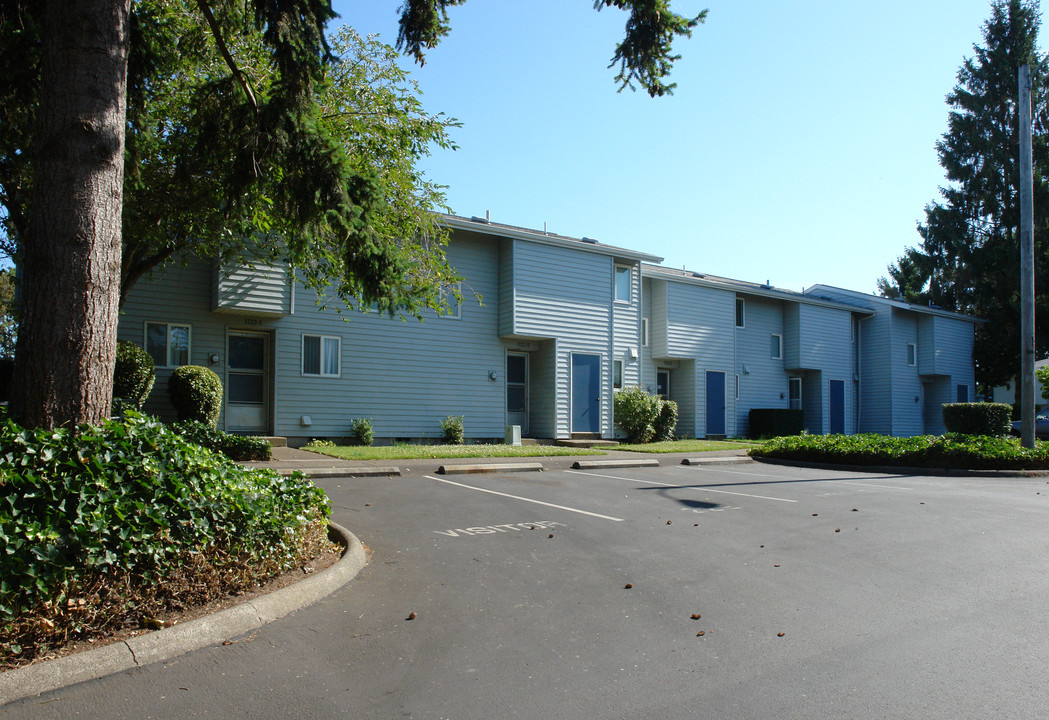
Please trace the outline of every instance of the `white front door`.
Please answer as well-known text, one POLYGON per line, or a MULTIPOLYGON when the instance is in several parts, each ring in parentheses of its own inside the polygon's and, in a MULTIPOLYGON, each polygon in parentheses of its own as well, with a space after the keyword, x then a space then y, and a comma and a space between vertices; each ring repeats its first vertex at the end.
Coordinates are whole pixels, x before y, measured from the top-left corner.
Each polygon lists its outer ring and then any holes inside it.
POLYGON ((239 332, 230 332, 228 336, 225 427, 226 431, 265 434, 270 432, 270 386, 269 335, 265 333, 239 332))
POLYGON ((528 434, 528 378, 529 370, 527 353, 514 353, 508 352, 506 358, 506 426, 519 425, 523 436, 528 434))

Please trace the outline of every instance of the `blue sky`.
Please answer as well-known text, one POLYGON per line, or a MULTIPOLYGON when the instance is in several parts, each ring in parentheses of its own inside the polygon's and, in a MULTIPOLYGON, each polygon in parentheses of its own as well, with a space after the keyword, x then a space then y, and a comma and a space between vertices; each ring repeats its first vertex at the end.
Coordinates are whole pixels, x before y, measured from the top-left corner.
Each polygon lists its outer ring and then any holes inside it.
MULTIPOLYGON (((990 11, 990 0, 885 0, 876 4, 835 0, 677 0, 673 9, 687 15, 709 8, 708 21, 674 49, 682 55, 671 79, 679 84, 672 97, 652 99, 643 91, 617 93, 609 62, 624 25, 626 14, 612 9, 594 12, 591 0, 470 0, 451 12, 452 31, 421 68, 403 59, 422 88, 427 111, 451 114, 464 124, 453 134, 460 150, 437 152, 423 164, 430 178, 447 186, 451 209, 464 217, 490 212, 493 221, 588 237, 666 257, 664 264, 797 290, 819 282, 874 293, 876 280, 906 247, 920 242, 915 227, 944 181, 934 146, 947 127, 945 100, 990 11)), ((397 0, 335 0, 338 20, 394 44, 397 30, 397 0)))

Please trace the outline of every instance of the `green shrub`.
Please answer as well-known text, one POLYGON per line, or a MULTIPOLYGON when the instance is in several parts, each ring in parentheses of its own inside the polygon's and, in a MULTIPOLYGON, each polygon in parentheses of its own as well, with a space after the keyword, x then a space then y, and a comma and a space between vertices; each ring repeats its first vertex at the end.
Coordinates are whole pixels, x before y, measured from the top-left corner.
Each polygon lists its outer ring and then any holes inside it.
POLYGON ((141 410, 153 387, 155 380, 154 362, 150 354, 136 344, 126 341, 118 341, 113 380, 113 402, 123 408, 129 407, 136 410, 141 410))
POLYGON ((917 467, 926 468, 1010 470, 1049 469, 1049 443, 1038 443, 1035 449, 1022 448, 1016 438, 988 436, 961 435, 952 433, 941 436, 920 436, 905 438, 869 434, 853 435, 799 435, 772 439, 762 446, 748 451, 751 456, 837 464, 917 467))
POLYGON ((969 435, 1005 436, 1009 432, 1012 407, 1005 403, 947 403, 942 406, 944 424, 948 432, 969 435))
POLYGON ((324 439, 319 439, 313 438, 304 447, 304 449, 327 448, 331 448, 338 447, 336 443, 332 441, 324 439))
POLYGON ((187 420, 171 425, 173 429, 189 441, 220 453, 234 461, 264 461, 271 459, 272 451, 270 443, 262 438, 229 434, 209 426, 197 420, 187 420))
POLYGON ((749 411, 749 435, 753 438, 767 438, 801 434, 804 428, 803 411, 799 409, 773 408, 756 408, 749 411))
POLYGON ((464 444, 464 416, 453 416, 449 415, 440 421, 440 428, 442 432, 442 442, 449 444, 464 444))
POLYGON ((615 421, 627 436, 628 442, 633 443, 646 443, 651 441, 656 432, 654 426, 659 415, 661 398, 650 395, 640 386, 631 386, 614 393, 613 409, 615 421))
POLYGON ((661 400, 657 416, 653 425, 654 433, 653 442, 659 442, 670 441, 674 439, 674 434, 678 420, 678 407, 676 402, 667 400, 661 400))
POLYGON ((131 412, 125 421, 109 421, 100 427, 83 425, 75 429, 27 430, 10 421, 0 423, 0 535, 5 541, 0 556, 0 665, 44 654, 57 643, 138 623, 146 612, 151 614, 254 584, 294 566, 324 544, 329 504, 323 492, 299 474, 286 478, 270 470, 248 470, 222 456, 190 442, 160 422, 131 412))
POLYGON ((356 418, 351 423, 351 436, 355 445, 362 446, 372 446, 374 438, 374 433, 372 421, 367 418, 356 418))
POLYGON ((180 421, 189 420, 196 420, 215 428, 221 409, 223 391, 221 381, 214 372, 204 366, 186 365, 173 370, 168 386, 170 398, 180 421))

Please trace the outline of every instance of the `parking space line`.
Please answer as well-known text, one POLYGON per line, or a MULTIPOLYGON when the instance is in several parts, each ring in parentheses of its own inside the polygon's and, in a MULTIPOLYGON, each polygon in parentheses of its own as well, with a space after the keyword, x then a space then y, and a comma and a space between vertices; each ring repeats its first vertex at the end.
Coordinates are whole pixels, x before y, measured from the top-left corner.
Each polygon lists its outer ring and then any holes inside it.
POLYGON ((684 486, 680 484, 665 483, 634 478, 629 478, 618 476, 614 476, 570 470, 565 470, 566 473, 594 476, 597 477, 608 478, 653 485, 685 489, 701 489, 706 492, 712 492, 775 501, 794 503, 798 502, 797 500, 766 496, 714 489, 706 487, 702 485, 690 485, 684 486))
POLYGON ((909 487, 889 486, 873 484, 843 480, 838 481, 834 481, 842 484, 867 487, 883 489, 889 489, 905 491, 911 491, 914 489, 909 487))
POLYGON ((492 490, 468 485, 437 477, 425 475, 426 478, 459 487, 532 503, 558 509, 585 515, 618 522, 626 521, 624 519, 601 514, 576 508, 569 507, 524 497, 513 495, 492 490))
MULTIPOLYGON (((894 486, 889 486, 866 483, 845 479, 835 479, 828 481, 830 482, 876 488, 910 491, 914 488, 894 486)), ((734 470, 725 470, 721 468, 705 468, 715 472, 765 478, 788 478, 791 476, 785 475, 772 475, 765 473, 756 473, 734 470)), ((695 469, 705 469, 698 466, 674 466, 682 470, 689 471, 695 469)))

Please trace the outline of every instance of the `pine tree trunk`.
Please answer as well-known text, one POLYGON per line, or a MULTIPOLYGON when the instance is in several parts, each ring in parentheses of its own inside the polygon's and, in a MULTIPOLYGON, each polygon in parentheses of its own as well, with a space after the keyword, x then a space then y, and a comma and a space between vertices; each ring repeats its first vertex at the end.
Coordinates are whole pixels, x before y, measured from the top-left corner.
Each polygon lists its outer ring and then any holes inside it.
POLYGON ((115 353, 120 276, 124 136, 130 0, 44 0, 42 73, 36 134, 34 138, 34 170, 29 231, 25 239, 21 281, 22 304, 11 403, 12 414, 29 427, 51 427, 103 420, 109 414, 115 353))

